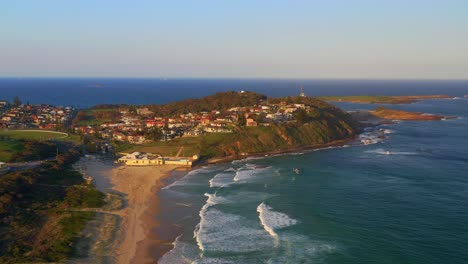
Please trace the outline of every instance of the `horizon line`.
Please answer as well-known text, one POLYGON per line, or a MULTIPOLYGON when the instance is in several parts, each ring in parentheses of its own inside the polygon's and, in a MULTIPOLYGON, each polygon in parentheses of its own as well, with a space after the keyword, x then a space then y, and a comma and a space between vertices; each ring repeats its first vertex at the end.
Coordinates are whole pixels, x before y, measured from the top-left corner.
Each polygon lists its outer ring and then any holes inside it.
POLYGON ((140 76, 136 77, 128 76, 27 76, 23 77, 13 76, 0 76, 0 79, 19 79, 17 80, 26 79, 137 79, 160 80, 267 80, 290 81, 296 81, 294 80, 303 81, 374 81, 468 81, 468 76, 466 79, 460 78, 455 78, 451 79, 447 78, 339 78, 341 77, 333 78, 314 78, 306 77, 302 78, 286 77, 154 77, 146 76, 148 77, 140 76))

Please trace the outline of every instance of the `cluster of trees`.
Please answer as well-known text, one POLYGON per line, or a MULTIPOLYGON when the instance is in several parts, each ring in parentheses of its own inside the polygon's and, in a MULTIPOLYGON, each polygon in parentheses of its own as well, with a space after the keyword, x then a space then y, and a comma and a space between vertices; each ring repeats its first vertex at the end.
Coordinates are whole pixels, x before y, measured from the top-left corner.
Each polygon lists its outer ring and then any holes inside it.
POLYGON ((120 114, 118 110, 112 109, 108 109, 104 110, 79 110, 72 122, 72 125, 77 125, 84 122, 89 122, 95 120, 106 120, 112 122, 118 121, 120 118, 120 114))
MULTIPOLYGON (((112 121, 118 121, 120 118, 120 114, 119 112, 114 110, 104 111, 100 111, 96 110, 98 111, 93 111, 93 117, 96 119, 104 119, 112 121)), ((136 110, 135 111, 136 113, 136 110)))
POLYGON ((41 160, 47 159, 55 156, 57 151, 57 147, 54 143, 46 141, 20 141, 23 146, 21 151, 18 151, 13 154, 8 162, 21 162, 41 160))
POLYGON ((167 116, 192 112, 192 113, 215 110, 219 110, 222 111, 234 107, 250 106, 258 104, 267 99, 266 96, 257 93, 249 92, 239 92, 231 91, 229 92, 223 92, 201 98, 182 100, 184 101, 175 102, 162 105, 151 105, 147 107, 154 112, 167 116))
POLYGON ((38 168, 22 171, 10 172, 0 178, 0 263, 49 262, 61 262, 72 253, 74 240, 93 214, 88 212, 71 212, 70 208, 97 207, 103 204, 103 195, 90 186, 86 184, 80 174, 70 166, 79 159, 80 153, 76 148, 69 146, 59 146, 67 151, 59 154, 57 160, 44 163, 38 168))

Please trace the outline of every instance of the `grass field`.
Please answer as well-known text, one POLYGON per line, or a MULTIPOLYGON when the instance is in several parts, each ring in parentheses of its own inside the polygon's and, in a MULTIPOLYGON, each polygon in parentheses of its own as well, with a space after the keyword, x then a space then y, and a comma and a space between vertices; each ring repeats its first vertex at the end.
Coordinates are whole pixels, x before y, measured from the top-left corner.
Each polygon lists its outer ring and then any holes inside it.
POLYGON ((165 141, 153 142, 148 144, 142 145, 126 145, 116 149, 117 151, 128 152, 139 151, 141 152, 156 153, 160 154, 164 156, 175 156, 183 146, 183 149, 180 155, 187 157, 195 155, 205 155, 213 149, 226 137, 227 137, 233 134, 212 133, 203 136, 197 137, 189 137, 177 138, 173 140, 169 141, 165 141))
POLYGON ((7 137, 11 139, 22 140, 59 140, 77 142, 80 140, 79 136, 71 135, 61 132, 50 131, 44 130, 12 130, 8 131, 0 131, 0 137, 7 137))

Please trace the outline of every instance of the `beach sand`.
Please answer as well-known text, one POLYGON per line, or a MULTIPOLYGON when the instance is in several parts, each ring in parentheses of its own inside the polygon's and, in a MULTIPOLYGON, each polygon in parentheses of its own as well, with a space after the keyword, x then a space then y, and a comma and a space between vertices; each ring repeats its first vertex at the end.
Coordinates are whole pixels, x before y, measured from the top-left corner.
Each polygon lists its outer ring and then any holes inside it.
POLYGON ((83 159, 77 166, 78 168, 94 178, 94 184, 99 190, 107 193, 111 192, 120 194, 124 199, 124 204, 123 209, 112 212, 121 216, 120 226, 116 232, 112 252, 108 252, 112 257, 114 263, 154 263, 157 261, 149 254, 150 248, 162 242, 157 240, 151 233, 151 229, 160 225, 153 216, 159 213, 159 200, 156 193, 164 184, 163 180, 171 176, 171 172, 177 168, 177 166, 165 165, 161 166, 141 167, 118 167, 109 162, 105 162, 97 160, 91 157, 83 159))

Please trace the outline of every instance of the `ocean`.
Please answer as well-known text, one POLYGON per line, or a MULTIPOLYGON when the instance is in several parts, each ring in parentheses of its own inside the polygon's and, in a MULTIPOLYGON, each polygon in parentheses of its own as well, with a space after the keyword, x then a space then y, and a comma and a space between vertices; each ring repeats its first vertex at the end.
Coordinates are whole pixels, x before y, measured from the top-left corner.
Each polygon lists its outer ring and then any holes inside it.
MULTIPOLYGON (((161 214, 156 216, 166 230, 150 230, 168 236, 178 234, 174 247, 160 259, 160 263, 419 263, 468 263, 468 173, 468 100, 461 97, 468 92, 468 81, 342 81, 320 80, 200 80, 118 79, 0 79, 1 99, 11 100, 16 95, 25 102, 85 107, 105 103, 143 104, 168 102, 193 97, 198 97, 226 90, 252 90, 274 96, 295 95, 299 93, 299 85, 303 84, 306 95, 348 95, 371 94, 394 95, 423 94, 447 94, 460 97, 455 99, 426 100, 411 104, 390 106, 394 108, 458 117, 450 120, 421 122, 417 121, 401 122, 369 129, 353 142, 341 147, 248 159, 196 169, 160 190, 161 214), (363 139, 374 144, 363 145, 363 139)), ((345 110, 372 109, 379 105, 336 103, 345 110)))
POLYGON ((300 85, 303 85, 305 93, 310 96, 337 95, 382 95, 433 94, 447 94, 453 96, 462 96, 468 93, 468 81, 414 81, 380 80, 285 80, 263 79, 259 80, 251 79, 144 79, 114 78, 0 78, 0 100, 12 101, 16 95, 24 102, 72 106, 78 108, 84 108, 99 104, 160 104, 190 98, 206 96, 217 92, 232 90, 236 91, 245 90, 258 92, 274 97, 296 95, 300 94, 300 85))
MULTIPOLYGON (((180 234, 174 243, 174 248, 161 258, 160 263, 393 263, 468 263, 468 190, 468 99, 427 100, 412 104, 393 106, 400 109, 456 116, 456 119, 424 122, 418 121, 401 122, 369 129, 353 142, 345 146, 298 153, 246 159, 225 164, 204 167, 190 172, 183 178, 165 187, 160 193, 163 214, 159 220, 172 224, 174 231, 180 234), (363 145, 364 138, 374 144, 363 145)), ((376 105, 342 103, 338 105, 347 110, 375 108, 376 105)))

